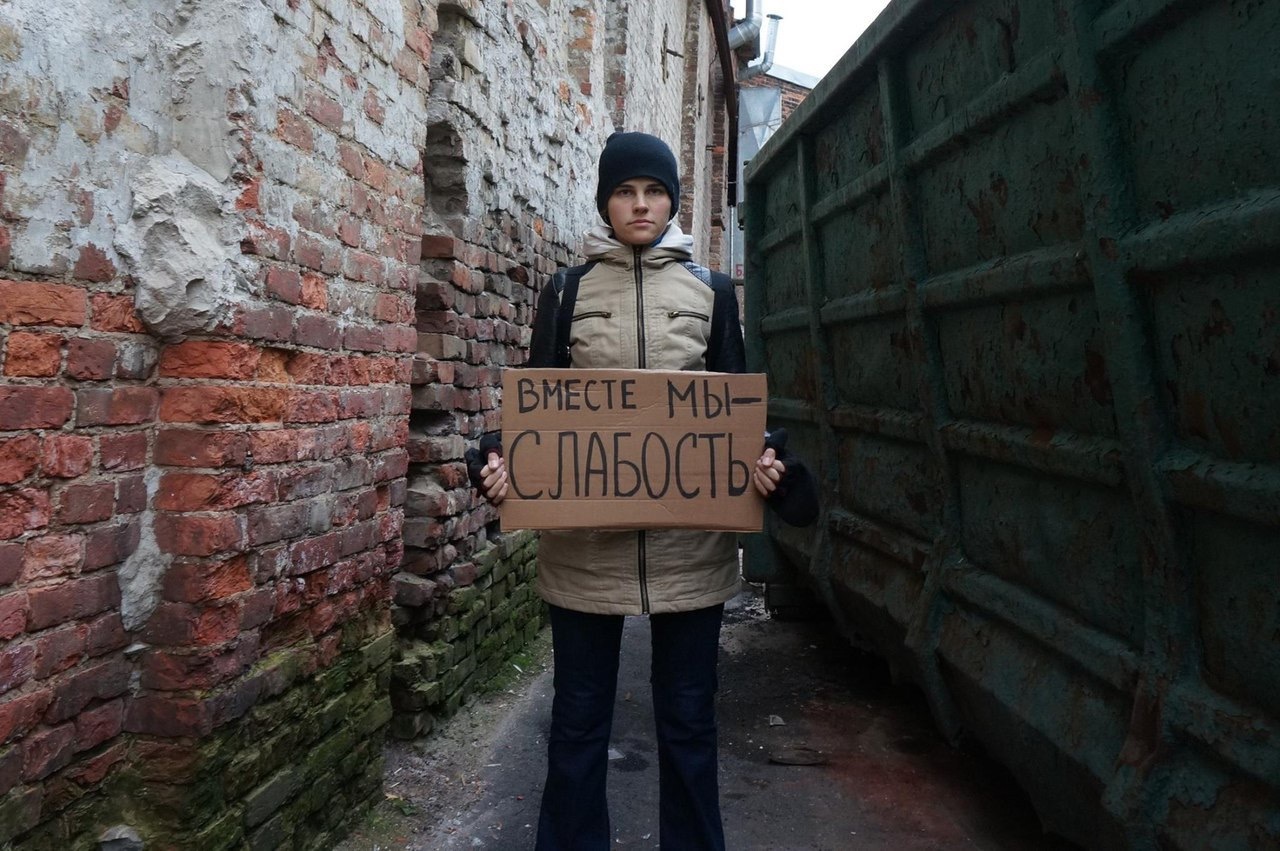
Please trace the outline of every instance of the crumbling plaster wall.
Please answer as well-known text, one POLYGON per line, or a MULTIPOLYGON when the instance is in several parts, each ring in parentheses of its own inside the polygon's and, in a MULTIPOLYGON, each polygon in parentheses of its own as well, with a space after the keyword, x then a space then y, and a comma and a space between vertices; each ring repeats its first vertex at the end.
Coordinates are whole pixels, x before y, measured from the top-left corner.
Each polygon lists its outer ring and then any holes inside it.
POLYGON ((213 0, 115 2, 11 0, 0 5, 0 639, 0 842, 23 848, 80 847, 124 814, 145 839, 183 847, 322 845, 378 791, 380 740, 389 717, 390 573, 400 564, 413 308, 424 214, 421 171, 434 8, 417 0, 213 0))

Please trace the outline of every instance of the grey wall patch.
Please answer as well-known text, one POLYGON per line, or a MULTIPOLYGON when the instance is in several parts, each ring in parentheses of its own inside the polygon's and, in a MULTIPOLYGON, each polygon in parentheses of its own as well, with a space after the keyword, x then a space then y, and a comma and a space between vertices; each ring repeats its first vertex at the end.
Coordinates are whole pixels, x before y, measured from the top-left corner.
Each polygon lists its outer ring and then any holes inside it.
MULTIPOLYGON (((140 541, 135 551, 121 566, 118 572, 118 579, 121 591, 121 615, 124 627, 128 631, 138 630, 144 625, 159 603, 161 581, 173 559, 172 555, 161 552, 156 539, 154 525, 156 513, 148 508, 138 517, 141 525, 140 541)), ((151 505, 162 473, 158 468, 148 470, 145 477, 148 495, 147 505, 151 505)))
POLYGON ((238 292, 249 292, 239 245, 240 222, 230 209, 234 205, 226 187, 214 179, 210 174, 179 155, 151 159, 132 181, 132 217, 118 232, 115 246, 137 284, 135 303, 139 313, 151 331, 164 338, 210 329, 227 317, 238 292))

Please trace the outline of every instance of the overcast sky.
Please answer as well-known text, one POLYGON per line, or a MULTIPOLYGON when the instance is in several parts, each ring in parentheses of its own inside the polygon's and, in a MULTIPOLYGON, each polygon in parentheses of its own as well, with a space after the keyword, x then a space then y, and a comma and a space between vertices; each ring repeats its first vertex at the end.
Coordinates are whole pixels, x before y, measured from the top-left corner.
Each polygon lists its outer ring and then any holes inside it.
MULTIPOLYGON (((889 0, 761 0, 764 15, 777 14, 782 15, 774 63, 821 78, 843 55, 887 4, 889 0)), ((735 14, 742 14, 746 7, 745 0, 733 0, 735 14)), ((763 34, 767 35, 768 18, 763 34)))

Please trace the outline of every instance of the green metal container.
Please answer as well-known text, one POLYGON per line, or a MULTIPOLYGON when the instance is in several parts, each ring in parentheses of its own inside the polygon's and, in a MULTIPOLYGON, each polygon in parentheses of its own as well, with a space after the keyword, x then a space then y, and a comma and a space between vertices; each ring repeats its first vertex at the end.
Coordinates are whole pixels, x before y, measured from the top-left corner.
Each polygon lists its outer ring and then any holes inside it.
POLYGON ((797 580, 817 591, 852 640, 885 656, 899 675, 923 687, 939 725, 953 738, 971 737, 1012 770, 1032 797, 1046 827, 1091 849, 1280 849, 1280 0, 978 0, 893 2, 753 161, 746 175, 746 319, 751 368, 770 374, 770 421, 788 425, 795 446, 819 468, 825 493, 820 532, 773 527, 748 543, 747 575, 774 583, 797 580))

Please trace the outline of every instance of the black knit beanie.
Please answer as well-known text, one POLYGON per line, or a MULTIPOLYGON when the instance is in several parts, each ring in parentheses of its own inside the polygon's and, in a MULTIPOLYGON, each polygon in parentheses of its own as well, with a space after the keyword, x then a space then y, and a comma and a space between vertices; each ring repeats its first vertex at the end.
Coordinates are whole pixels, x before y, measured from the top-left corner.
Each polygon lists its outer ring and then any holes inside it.
POLYGON ((647 177, 658 181, 665 187, 672 201, 671 214, 673 219, 679 208, 680 190, 677 162, 671 150, 659 137, 639 132, 615 132, 608 138, 599 160, 596 200, 599 213, 608 222, 607 203, 614 189, 623 182, 638 177, 647 177))

